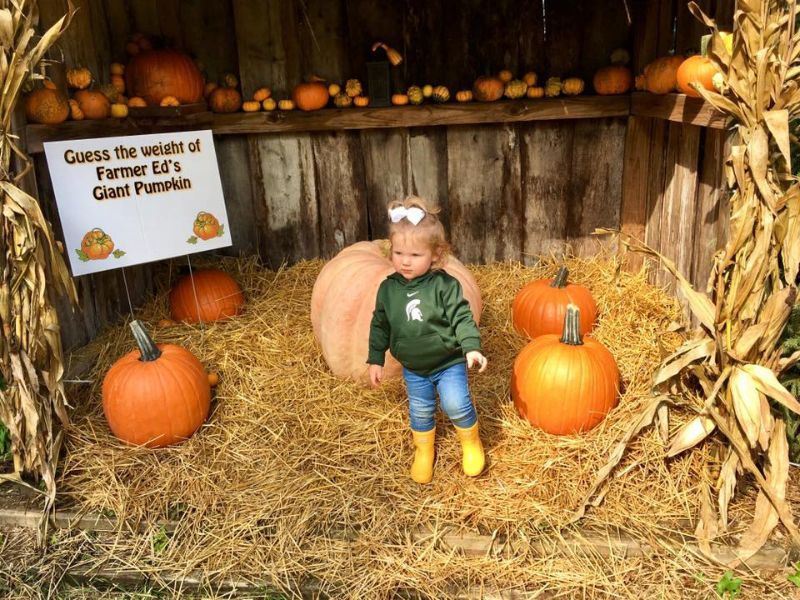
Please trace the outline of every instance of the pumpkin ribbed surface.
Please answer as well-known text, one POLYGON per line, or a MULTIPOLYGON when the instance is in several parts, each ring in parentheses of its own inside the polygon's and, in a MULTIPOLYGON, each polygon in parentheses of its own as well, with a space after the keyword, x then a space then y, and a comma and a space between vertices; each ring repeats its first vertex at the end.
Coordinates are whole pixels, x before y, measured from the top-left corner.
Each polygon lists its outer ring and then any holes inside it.
POLYGON ((169 296, 170 311, 173 319, 177 321, 196 322, 201 321, 210 322, 238 315, 244 304, 243 294, 237 282, 225 272, 213 269, 194 271, 194 287, 191 275, 187 275, 181 278, 172 289, 169 296))
POLYGON ((678 90, 687 95, 695 97, 700 97, 700 95, 691 84, 696 83, 707 90, 714 92, 713 77, 718 71, 716 65, 707 57, 697 55, 691 56, 681 63, 677 70, 676 77, 678 90))
POLYGON ((597 305, 588 289, 576 284, 566 283, 566 273, 562 286, 553 286, 555 279, 540 279, 529 283, 518 292, 512 304, 512 319, 514 328, 519 334, 534 338, 541 335, 560 333, 563 329, 568 304, 574 304, 580 309, 580 332, 583 336, 591 331, 597 318, 597 305))
POLYGON ((209 412, 211 394, 207 375, 201 363, 187 350, 177 345, 166 344, 158 346, 162 354, 155 361, 140 361, 140 350, 135 350, 120 358, 109 370, 104 380, 102 392, 104 413, 114 435, 127 443, 152 447, 164 447, 184 440, 192 435, 205 421, 209 412))
POLYGON ((165 96, 174 96, 182 104, 196 103, 202 99, 204 87, 203 77, 194 61, 187 55, 171 49, 161 49, 142 52, 131 58, 125 73, 126 85, 129 95, 143 97, 150 106, 158 106, 165 96))
POLYGON ((67 96, 60 90, 44 87, 33 91, 25 97, 24 104, 26 117, 29 122, 44 124, 57 124, 66 120, 70 112, 67 96))
MULTIPOLYGON (((525 346, 514 361, 511 385, 511 395, 518 414, 532 425, 552 434, 565 435, 589 430, 598 424, 618 402, 620 379, 619 371, 612 355, 600 342, 587 337, 575 344, 567 343, 557 335, 551 334, 538 337, 525 346)), ((577 331, 577 323, 573 323, 574 335, 580 341, 577 331)))
MULTIPOLYGON (((394 269, 388 257, 388 240, 358 242, 344 249, 323 267, 314 284, 311 300, 311 318, 315 336, 321 346, 324 358, 334 375, 366 381, 369 330, 378 289, 381 283, 394 269)), ((479 324, 482 307, 480 291, 472 275, 460 261, 450 255, 445 264, 445 270, 461 283, 464 297, 468 300, 475 320, 479 324)), ((399 376, 402 367, 387 351, 384 372, 384 378, 399 376)))

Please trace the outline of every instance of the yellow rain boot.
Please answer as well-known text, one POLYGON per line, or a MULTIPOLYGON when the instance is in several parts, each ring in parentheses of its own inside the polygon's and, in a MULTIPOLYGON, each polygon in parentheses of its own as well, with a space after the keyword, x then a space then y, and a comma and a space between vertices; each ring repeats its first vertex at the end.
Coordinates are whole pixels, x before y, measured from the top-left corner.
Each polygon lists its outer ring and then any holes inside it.
POLYGON ((414 461, 410 471, 411 476, 414 481, 421 484, 427 484, 432 480, 434 456, 435 428, 425 432, 419 432, 412 430, 413 438, 415 449, 414 461))
POLYGON ((455 427, 458 436, 462 446, 463 457, 462 464, 464 473, 469 476, 477 476, 483 471, 485 464, 485 457, 483 447, 479 435, 478 424, 477 422, 472 426, 465 429, 455 427))

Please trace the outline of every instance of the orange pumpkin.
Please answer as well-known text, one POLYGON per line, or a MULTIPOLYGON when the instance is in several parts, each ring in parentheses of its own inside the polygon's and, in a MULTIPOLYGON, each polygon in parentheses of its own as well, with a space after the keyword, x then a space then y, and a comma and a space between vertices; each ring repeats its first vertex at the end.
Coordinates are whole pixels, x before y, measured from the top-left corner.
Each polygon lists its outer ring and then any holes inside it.
POLYGON ((70 107, 67 96, 60 90, 58 90, 52 82, 45 81, 44 87, 37 89, 33 91, 25 97, 24 105, 26 117, 29 122, 43 124, 47 124, 51 125, 60 123, 66 120, 70 113, 70 107))
MULTIPOLYGON (((321 346, 324 359, 333 373, 340 377, 356 379, 366 384, 369 329, 378 288, 384 278, 395 271, 388 256, 389 244, 387 240, 358 242, 345 248, 324 266, 317 278, 312 291, 310 315, 315 335, 321 346)), ((480 291, 471 273, 454 256, 448 256, 443 268, 461 283, 464 296, 468 301, 476 323, 480 320, 482 305, 480 291)), ((401 371, 400 364, 387 351, 384 377, 400 376, 401 371)))
POLYGON ((154 448, 168 446, 185 440, 198 430, 209 414, 211 391, 207 374, 199 360, 188 350, 173 344, 155 345, 140 321, 136 320, 130 324, 138 347, 115 362, 105 376, 102 389, 102 399, 104 413, 113 434, 124 442, 154 448))
POLYGON ((674 91, 677 86, 677 73, 678 69, 684 60, 683 56, 677 55, 675 56, 666 56, 658 58, 645 66, 642 74, 636 77, 635 86, 637 90, 641 90, 656 94, 666 94, 674 91))
POLYGON ((74 93, 73 98, 78 104, 86 119, 104 119, 109 117, 110 113, 110 102, 106 95, 99 91, 95 90, 79 90, 74 93))
POLYGON ((212 91, 208 98, 208 103, 212 111, 218 113, 231 113, 236 112, 242 107, 242 97, 239 91, 234 88, 226 87, 218 87, 212 91))
POLYGON ((142 97, 135 96, 128 99, 128 106, 131 108, 140 108, 148 106, 146 102, 142 97))
POLYGON ((407 94, 402 94, 398 93, 396 94, 392 94, 391 99, 391 104, 401 106, 409 104, 409 98, 407 94))
POLYGON ((95 228, 85 234, 82 240, 81 249, 89 260, 102 260, 108 257, 114 249, 115 246, 113 240, 101 228, 95 228))
POLYGON ((173 96, 169 95, 163 97, 160 102, 158 106, 165 107, 175 107, 180 105, 179 99, 173 96))
POLYGON ((595 74, 593 80, 593 84, 596 92, 600 95, 613 95, 624 94, 630 91, 633 84, 633 77, 629 68, 622 65, 611 65, 599 69, 595 74))
POLYGON ((682 62, 676 73, 677 83, 678 90, 687 95, 695 97, 700 97, 700 95, 691 84, 696 83, 707 90, 714 92, 713 77, 718 71, 716 66, 708 57, 697 55, 691 56, 682 62))
POLYGON ((91 72, 86 67, 79 67, 75 68, 67 69, 66 75, 67 83, 70 88, 77 89, 86 89, 91 85, 93 78, 91 72))
POLYGON ((197 215, 193 225, 193 231, 196 236, 204 240, 207 240, 217 236, 220 228, 220 224, 217 218, 213 214, 202 211, 197 214, 197 215))
POLYGON ((235 280, 225 272, 214 269, 196 271, 181 278, 170 291, 169 300, 171 315, 174 321, 199 322, 210 322, 235 316, 241 312, 244 302, 243 295, 241 289, 235 280))
POLYGON ((496 77, 484 76, 476 79, 473 85, 473 93, 475 100, 485 102, 495 101, 503 97, 505 89, 503 81, 496 77))
POLYGON ((366 107, 369 105, 369 101, 370 101, 368 96, 358 96, 354 98, 353 97, 353 102, 354 106, 359 107, 366 107))
POLYGON ((571 303, 579 307, 581 316, 580 334, 584 335, 592 330, 597 316, 597 305, 588 289, 580 285, 568 283, 568 269, 562 266, 554 279, 540 279, 529 283, 518 292, 512 304, 512 319, 515 330, 520 334, 532 338, 546 334, 556 334, 562 331, 567 306, 571 303))
POLYGON ((579 332, 580 310, 574 305, 568 305, 562 336, 550 334, 535 338, 524 347, 514 361, 511 382, 511 395, 518 414, 534 426, 554 435, 566 435, 589 430, 598 424, 618 402, 620 383, 620 374, 613 356, 601 343, 589 337, 582 338, 579 332))
POLYGON ((196 64, 189 56, 172 49, 159 49, 140 52, 131 58, 125 72, 126 88, 130 95, 143 97, 149 105, 158 106, 165 96, 175 96, 181 104, 189 104, 198 102, 203 98, 204 84, 202 75, 196 64))
POLYGON ((330 98, 327 86, 322 82, 310 82, 297 84, 292 91, 292 98, 297 108, 304 111, 313 111, 323 108, 327 105, 330 98))

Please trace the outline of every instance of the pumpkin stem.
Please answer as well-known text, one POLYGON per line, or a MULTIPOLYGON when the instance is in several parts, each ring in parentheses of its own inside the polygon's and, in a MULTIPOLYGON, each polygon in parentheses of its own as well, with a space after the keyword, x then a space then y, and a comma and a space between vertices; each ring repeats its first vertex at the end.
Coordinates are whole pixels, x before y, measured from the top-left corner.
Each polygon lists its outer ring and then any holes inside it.
POLYGON ((146 362, 157 360, 162 354, 150 336, 144 328, 142 322, 138 320, 134 320, 130 324, 132 331, 141 355, 139 360, 146 362))
POLYGON ((568 304, 567 309, 562 337, 560 341, 565 344, 572 345, 583 345, 580 333, 580 310, 575 304, 568 304))
POLYGON ((568 269, 563 265, 559 270, 552 282, 550 287, 559 288, 564 288, 567 284, 567 279, 569 274, 568 269))

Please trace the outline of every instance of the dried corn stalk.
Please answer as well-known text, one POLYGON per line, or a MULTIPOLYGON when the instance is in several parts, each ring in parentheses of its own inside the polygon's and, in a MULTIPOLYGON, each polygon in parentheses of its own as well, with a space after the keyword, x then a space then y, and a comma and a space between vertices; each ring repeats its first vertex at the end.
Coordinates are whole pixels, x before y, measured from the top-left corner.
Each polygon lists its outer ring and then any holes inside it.
POLYGON ((10 430, 14 463, 14 474, 4 478, 21 480, 22 473, 42 478, 46 487, 45 515, 55 499, 55 468, 61 439, 54 421, 54 412, 62 424, 67 424, 66 403, 62 381, 63 361, 58 319, 48 292, 65 293, 75 302, 76 293, 62 256, 57 250, 51 226, 45 219, 36 200, 17 186, 31 167, 30 160, 17 145, 18 139, 12 133, 12 120, 25 81, 43 76, 35 72, 48 48, 57 40, 69 23, 73 10, 69 3, 69 13, 39 38, 35 33, 34 25, 37 19, 36 1, 0 0, 0 157, 0 234, 2 238, 0 257, 0 359, 0 369, 5 384, 0 391, 0 419, 10 430))
POLYGON ((770 409, 770 399, 800 414, 800 404, 778 381, 779 374, 800 359, 799 355, 783 360, 778 342, 796 299, 796 284, 800 267, 800 185, 792 174, 789 123, 800 116, 800 38, 797 0, 737 0, 732 53, 727 50, 714 21, 705 15, 694 2, 688 3, 692 13, 712 30, 710 56, 722 73, 714 80, 719 93, 696 88, 706 100, 733 119, 734 130, 731 154, 726 163, 727 183, 731 190, 730 239, 716 255, 705 293, 694 289, 671 261, 638 241, 623 235, 623 241, 629 248, 655 256, 674 275, 700 325, 694 335, 676 352, 665 359, 654 377, 654 389, 659 395, 618 445, 575 516, 581 517, 589 503, 596 504, 603 496, 608 477, 619 462, 629 442, 646 426, 659 422, 664 432, 669 405, 679 404, 696 412, 698 416, 678 431, 667 450, 670 457, 698 445, 716 429, 728 448, 715 488, 716 509, 705 494, 696 530, 702 548, 710 554, 710 539, 727 528, 727 511, 739 474, 750 472, 760 486, 753 522, 740 540, 739 560, 750 557, 762 546, 779 521, 786 527, 794 544, 800 546, 800 535, 784 497, 789 464, 784 422, 770 409))

